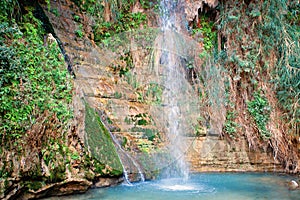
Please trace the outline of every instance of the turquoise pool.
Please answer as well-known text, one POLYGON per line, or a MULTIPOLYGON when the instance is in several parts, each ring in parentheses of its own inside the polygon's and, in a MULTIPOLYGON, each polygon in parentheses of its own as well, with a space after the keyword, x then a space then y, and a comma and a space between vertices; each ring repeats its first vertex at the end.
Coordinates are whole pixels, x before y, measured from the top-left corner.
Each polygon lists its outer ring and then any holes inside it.
POLYGON ((200 173, 191 175, 188 181, 184 181, 181 179, 168 179, 149 181, 139 183, 135 183, 131 185, 123 184, 113 187, 93 189, 90 190, 85 194, 62 197, 53 197, 48 199, 83 200, 154 200, 164 200, 168 199, 173 200, 182 200, 186 199, 191 200, 197 199, 222 200, 226 199, 231 200, 245 200, 276 199, 280 200, 287 199, 300 199, 300 190, 290 190, 287 186, 287 182, 293 179, 298 179, 294 176, 273 174, 267 173, 200 173))

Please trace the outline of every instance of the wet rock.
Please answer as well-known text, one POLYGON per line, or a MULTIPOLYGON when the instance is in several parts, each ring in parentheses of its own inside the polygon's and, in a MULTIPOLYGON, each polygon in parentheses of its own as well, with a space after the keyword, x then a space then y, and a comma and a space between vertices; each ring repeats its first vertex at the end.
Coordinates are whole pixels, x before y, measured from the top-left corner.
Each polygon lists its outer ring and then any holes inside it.
POLYGON ((288 186, 290 190, 293 190, 298 188, 299 186, 299 184, 294 180, 290 180, 292 181, 288 182, 288 186))
POLYGON ((209 135, 207 136, 219 137, 220 135, 218 132, 213 129, 209 129, 207 134, 209 135))
POLYGON ((51 184, 44 187, 36 191, 31 190, 27 193, 22 196, 21 199, 33 199, 52 196, 59 196, 72 194, 77 193, 83 193, 87 191, 92 185, 92 182, 88 181, 84 179, 72 178, 73 179, 68 179, 62 182, 51 184))
POLYGON ((50 33, 48 33, 46 37, 47 46, 49 43, 49 45, 55 43, 57 45, 58 45, 56 40, 52 34, 50 33))
POLYGON ((124 181, 123 177, 118 177, 120 178, 99 178, 97 182, 93 185, 96 187, 106 187, 116 185, 124 181))

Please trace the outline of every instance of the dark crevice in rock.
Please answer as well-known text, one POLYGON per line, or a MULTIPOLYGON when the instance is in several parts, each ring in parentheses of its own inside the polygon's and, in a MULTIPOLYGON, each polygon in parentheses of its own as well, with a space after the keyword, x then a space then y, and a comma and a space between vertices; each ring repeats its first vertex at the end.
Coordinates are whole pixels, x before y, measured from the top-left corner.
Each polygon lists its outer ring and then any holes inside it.
POLYGON ((51 33, 56 40, 63 55, 66 63, 67 64, 67 68, 70 74, 75 78, 76 78, 76 76, 74 72, 72 63, 70 58, 66 52, 66 51, 63 44, 59 38, 56 34, 52 25, 49 19, 45 13, 41 5, 36 1, 32 1, 28 2, 26 0, 26 4, 24 1, 23 4, 33 6, 35 9, 33 13, 35 17, 41 21, 43 27, 47 33, 51 33))

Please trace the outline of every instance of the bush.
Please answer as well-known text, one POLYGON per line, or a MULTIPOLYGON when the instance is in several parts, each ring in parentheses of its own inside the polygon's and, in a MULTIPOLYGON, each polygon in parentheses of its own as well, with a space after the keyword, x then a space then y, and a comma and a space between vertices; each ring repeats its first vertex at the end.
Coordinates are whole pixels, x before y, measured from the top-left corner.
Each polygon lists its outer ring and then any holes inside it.
MULTIPOLYGON (((42 115, 43 112, 50 111, 49 116, 56 115, 60 121, 59 123, 64 124, 70 119, 72 115, 68 105, 71 101, 72 96, 71 92, 72 90, 71 79, 65 66, 64 60, 56 43, 49 44, 45 46, 43 40, 44 31, 40 21, 33 16, 32 9, 28 8, 29 12, 23 16, 23 21, 18 24, 14 23, 10 25, 6 22, 0 22, 1 29, 0 34, 0 76, 0 137, 15 139, 24 136, 26 131, 36 122, 36 118, 42 115)), ((5 17, 2 14, 2 19, 5 17)))
POLYGON ((266 126, 270 118, 271 107, 269 105, 268 101, 265 97, 260 94, 260 92, 256 92, 253 96, 254 96, 254 100, 247 102, 248 110, 250 114, 253 118, 258 128, 259 132, 264 139, 267 139, 271 137, 271 133, 267 130, 266 126))

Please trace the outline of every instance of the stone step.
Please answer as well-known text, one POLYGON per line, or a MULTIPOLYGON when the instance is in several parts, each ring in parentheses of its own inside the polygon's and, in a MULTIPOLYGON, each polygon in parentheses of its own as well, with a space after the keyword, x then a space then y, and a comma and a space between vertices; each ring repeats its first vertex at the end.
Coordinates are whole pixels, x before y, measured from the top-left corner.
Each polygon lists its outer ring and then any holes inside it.
POLYGON ((143 137, 144 133, 142 132, 111 132, 115 135, 129 136, 137 139, 141 139, 143 137))
POLYGON ((159 132, 155 126, 151 125, 137 126, 131 124, 121 123, 117 123, 115 120, 114 122, 121 128, 122 132, 144 132, 143 130, 149 129, 153 130, 157 130, 157 132, 159 132))

